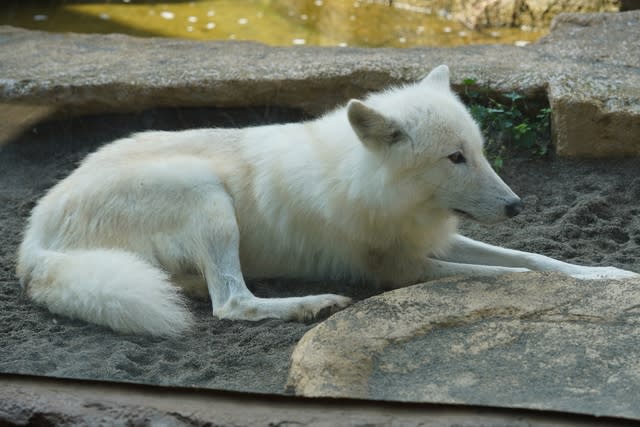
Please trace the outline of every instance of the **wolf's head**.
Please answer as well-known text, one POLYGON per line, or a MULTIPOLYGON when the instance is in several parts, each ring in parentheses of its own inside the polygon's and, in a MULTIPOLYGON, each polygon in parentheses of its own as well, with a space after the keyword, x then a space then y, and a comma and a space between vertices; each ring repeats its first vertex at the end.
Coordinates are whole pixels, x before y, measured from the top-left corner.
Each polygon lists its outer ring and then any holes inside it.
POLYGON ((522 201, 495 173, 484 156, 482 135, 477 125, 450 87, 448 66, 440 65, 418 83, 372 95, 364 101, 351 100, 347 107, 348 119, 357 136, 367 149, 382 159, 384 167, 388 168, 392 181, 398 192, 412 199, 409 203, 428 208, 443 209, 487 223, 497 222, 516 215, 522 210, 522 201))

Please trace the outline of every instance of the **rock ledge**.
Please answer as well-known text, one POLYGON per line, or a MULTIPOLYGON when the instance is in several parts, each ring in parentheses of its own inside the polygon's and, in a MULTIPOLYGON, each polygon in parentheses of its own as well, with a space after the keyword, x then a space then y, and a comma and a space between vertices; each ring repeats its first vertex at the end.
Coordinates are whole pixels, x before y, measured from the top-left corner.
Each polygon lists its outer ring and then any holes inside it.
POLYGON ((473 46, 456 48, 372 49, 297 47, 280 48, 245 42, 200 42, 155 38, 136 38, 120 35, 53 34, 0 26, 0 90, 1 116, 16 116, 14 103, 45 106, 50 114, 89 114, 138 111, 153 107, 174 106, 204 106, 227 107, 272 105, 298 108, 315 115, 349 99, 394 83, 416 80, 436 65, 447 63, 452 68, 454 84, 460 87, 464 78, 474 78, 480 85, 498 93, 517 91, 539 100, 547 97, 553 109, 554 138, 559 155, 593 157, 640 155, 640 44, 632 42, 640 38, 640 11, 610 14, 567 14, 556 16, 550 35, 539 42, 523 48, 511 46, 473 46))

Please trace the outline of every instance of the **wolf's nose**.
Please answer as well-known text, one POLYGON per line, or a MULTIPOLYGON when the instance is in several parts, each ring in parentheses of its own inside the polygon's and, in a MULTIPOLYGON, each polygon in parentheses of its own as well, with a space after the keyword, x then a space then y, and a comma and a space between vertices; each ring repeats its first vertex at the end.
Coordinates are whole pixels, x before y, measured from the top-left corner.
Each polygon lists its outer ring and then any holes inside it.
POLYGON ((517 215, 523 210, 524 206, 523 202, 519 199, 517 199, 517 200, 506 205, 505 210, 506 216, 510 218, 515 216, 517 215))

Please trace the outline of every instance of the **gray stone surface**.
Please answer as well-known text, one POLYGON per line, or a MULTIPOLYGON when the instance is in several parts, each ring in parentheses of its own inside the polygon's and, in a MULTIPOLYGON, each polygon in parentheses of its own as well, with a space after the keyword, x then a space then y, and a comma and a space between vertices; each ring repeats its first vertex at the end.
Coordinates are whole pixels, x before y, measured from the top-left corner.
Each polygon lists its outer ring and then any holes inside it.
POLYGON ((640 419, 640 280, 616 281, 578 281, 559 274, 545 273, 509 274, 498 278, 455 278, 422 284, 372 297, 336 314, 306 333, 293 352, 289 380, 290 389, 299 395, 334 397, 347 396, 373 399, 535 408, 640 419))
POLYGON ((223 107, 275 105, 298 108, 313 113, 323 111, 349 99, 398 82, 416 80, 441 63, 449 64, 458 83, 465 77, 474 77, 483 85, 491 81, 496 90, 506 91, 515 89, 542 94, 545 82, 539 75, 518 63, 505 64, 504 57, 518 57, 531 64, 538 56, 532 51, 510 46, 488 46, 451 49, 374 49, 303 47, 272 47, 250 42, 201 42, 156 38, 137 38, 121 35, 53 34, 0 26, 0 100, 52 104, 75 113, 133 111, 158 106, 210 106, 223 107))
POLYGON ((522 48, 511 46, 472 46, 456 48, 372 49, 297 47, 280 48, 245 42, 200 42, 155 38, 136 38, 118 35, 51 34, 0 26, 0 102, 44 105, 58 111, 76 114, 137 111, 158 106, 212 106, 223 107, 272 105, 299 108, 311 114, 317 114, 349 99, 393 83, 415 80, 440 63, 450 64, 454 84, 459 87, 464 78, 475 78, 479 85, 498 93, 518 91, 530 98, 549 101, 553 109, 554 138, 560 155, 587 157, 640 155, 640 43, 635 43, 640 37, 640 11, 609 14, 558 15, 550 35, 538 43, 522 48))

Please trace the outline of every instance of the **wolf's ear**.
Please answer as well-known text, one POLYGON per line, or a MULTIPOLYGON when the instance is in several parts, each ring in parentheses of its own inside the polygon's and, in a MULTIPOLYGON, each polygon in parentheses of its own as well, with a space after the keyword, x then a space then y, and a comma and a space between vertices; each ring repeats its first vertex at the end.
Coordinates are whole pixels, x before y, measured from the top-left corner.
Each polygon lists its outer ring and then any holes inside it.
POLYGON ((445 88, 450 88, 450 74, 448 66, 443 64, 438 66, 431 71, 427 76, 422 79, 421 84, 429 84, 433 86, 445 88))
POLYGON ((386 117, 377 111, 369 107, 359 100, 351 99, 347 106, 348 119, 353 129, 359 138, 367 148, 375 150, 390 146, 403 140, 406 135, 398 125, 393 120, 386 117))

